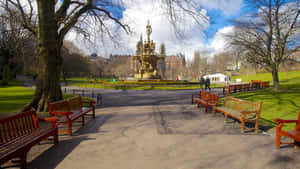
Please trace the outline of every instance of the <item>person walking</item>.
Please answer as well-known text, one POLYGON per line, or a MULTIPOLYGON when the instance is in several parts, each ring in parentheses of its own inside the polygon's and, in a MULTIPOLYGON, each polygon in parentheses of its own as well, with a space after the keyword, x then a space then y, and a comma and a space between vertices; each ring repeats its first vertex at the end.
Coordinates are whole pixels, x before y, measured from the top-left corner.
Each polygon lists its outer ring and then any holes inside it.
POLYGON ((205 90, 209 89, 210 90, 211 90, 210 85, 210 80, 207 76, 205 83, 205 90))
POLYGON ((205 79, 203 77, 202 75, 199 81, 200 85, 200 90, 203 90, 203 86, 205 83, 205 79))

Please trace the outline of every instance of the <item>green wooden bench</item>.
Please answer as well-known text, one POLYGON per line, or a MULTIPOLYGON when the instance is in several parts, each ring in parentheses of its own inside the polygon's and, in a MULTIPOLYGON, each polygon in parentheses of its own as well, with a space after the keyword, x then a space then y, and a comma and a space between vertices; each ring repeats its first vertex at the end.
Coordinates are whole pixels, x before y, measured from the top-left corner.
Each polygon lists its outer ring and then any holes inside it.
POLYGON ((239 120, 241 123, 241 132, 244 133, 245 129, 245 122, 255 122, 255 131, 257 134, 259 127, 259 121, 262 105, 262 100, 258 103, 253 102, 239 99, 231 97, 225 97, 224 103, 223 106, 216 107, 215 106, 213 110, 214 114, 217 112, 221 112, 224 114, 225 118, 225 122, 227 121, 227 117, 230 116, 234 118, 239 120))

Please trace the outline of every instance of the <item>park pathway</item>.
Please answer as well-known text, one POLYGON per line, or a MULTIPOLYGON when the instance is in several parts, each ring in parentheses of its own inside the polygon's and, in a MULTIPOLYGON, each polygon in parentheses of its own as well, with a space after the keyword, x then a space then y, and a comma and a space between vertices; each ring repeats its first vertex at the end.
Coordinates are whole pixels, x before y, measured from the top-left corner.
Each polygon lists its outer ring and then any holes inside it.
POLYGON ((224 125, 222 115, 213 116, 211 113, 206 113, 201 109, 196 108, 196 105, 191 105, 191 94, 199 92, 195 90, 173 91, 163 91, 107 90, 99 89, 103 97, 103 105, 97 109, 97 114, 96 118, 91 120, 83 127, 77 130, 72 137, 66 136, 60 137, 60 144, 56 146, 49 144, 44 144, 34 147, 29 156, 30 163, 28 168, 35 169, 155 169, 274 169, 295 169, 300 168, 300 150, 295 150, 291 147, 286 147, 279 150, 275 149, 275 138, 261 130, 258 135, 252 132, 241 134, 239 129, 240 125, 235 122, 224 125))

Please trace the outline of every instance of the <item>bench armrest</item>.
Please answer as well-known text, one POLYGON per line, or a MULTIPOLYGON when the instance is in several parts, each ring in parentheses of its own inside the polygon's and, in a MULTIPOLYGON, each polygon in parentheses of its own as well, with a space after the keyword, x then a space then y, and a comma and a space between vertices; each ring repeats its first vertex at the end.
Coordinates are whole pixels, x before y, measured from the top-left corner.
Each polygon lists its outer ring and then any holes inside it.
POLYGON ((217 106, 218 102, 218 101, 214 99, 208 99, 207 101, 212 104, 216 104, 217 106))
POLYGON ((51 114, 62 116, 63 115, 70 115, 74 113, 71 112, 51 112, 51 114))
POLYGON ((278 119, 274 119, 275 122, 280 123, 296 123, 299 121, 297 120, 288 120, 278 119))
POLYGON ((51 117, 47 118, 39 118, 40 121, 52 122, 56 122, 57 120, 57 118, 55 117, 51 117))
POLYGON ((90 103, 88 104, 92 105, 97 103, 94 101, 90 101, 82 100, 82 103, 90 103))
POLYGON ((192 94, 192 98, 193 97, 195 96, 200 97, 200 94, 192 94))
POLYGON ((41 119, 43 118, 38 118, 39 121, 51 122, 51 126, 54 128, 58 128, 57 127, 56 123, 57 119, 56 117, 48 117, 50 118, 45 118, 41 119))

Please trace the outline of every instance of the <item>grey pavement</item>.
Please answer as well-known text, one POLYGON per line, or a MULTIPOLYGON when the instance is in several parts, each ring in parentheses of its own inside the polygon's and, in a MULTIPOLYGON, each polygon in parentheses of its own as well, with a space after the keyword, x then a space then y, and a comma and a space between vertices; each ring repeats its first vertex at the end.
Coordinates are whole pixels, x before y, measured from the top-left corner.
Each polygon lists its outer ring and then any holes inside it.
POLYGON ((286 146, 278 150, 275 147, 275 140, 274 136, 268 135, 263 127, 257 135, 252 131, 241 134, 239 129, 240 124, 233 120, 229 123, 224 124, 224 117, 220 114, 213 116, 210 112, 205 113, 203 108, 198 108, 191 104, 191 94, 199 92, 195 90, 169 91, 161 91, 109 90, 99 89, 104 99, 103 106, 97 109, 97 114, 95 119, 89 119, 88 123, 83 127, 75 127, 74 136, 60 136, 60 142, 56 147, 46 142, 33 148, 28 157, 29 164, 29 168, 34 169, 50 169, 54 168, 61 169, 295 169, 300 168, 300 150, 295 150, 290 146, 286 146))

